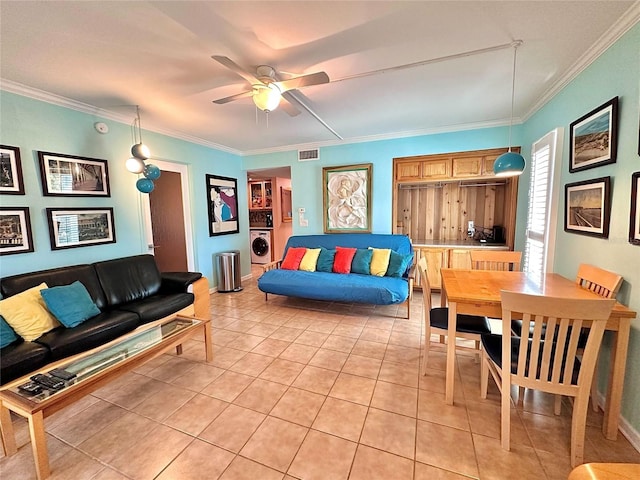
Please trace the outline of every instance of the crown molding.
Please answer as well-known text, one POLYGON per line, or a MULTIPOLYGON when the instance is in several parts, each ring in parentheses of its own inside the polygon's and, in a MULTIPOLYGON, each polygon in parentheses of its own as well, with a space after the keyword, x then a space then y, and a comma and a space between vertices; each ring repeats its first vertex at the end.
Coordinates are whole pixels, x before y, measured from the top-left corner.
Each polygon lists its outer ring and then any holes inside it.
MULTIPOLYGON (((127 115, 118 113, 38 89, 5 79, 0 78, 0 90, 5 91, 48 103, 117 122, 130 125, 136 115, 127 115)), ((190 135, 175 131, 162 128, 152 125, 145 124, 144 130, 149 131, 181 140, 241 156, 242 152, 235 149, 190 135)))
POLYGON ((598 39, 567 71, 558 81, 542 94, 542 95, 524 115, 522 120, 526 121, 539 110, 589 66, 611 46, 640 21, 640 0, 637 0, 620 18, 617 22, 598 39))

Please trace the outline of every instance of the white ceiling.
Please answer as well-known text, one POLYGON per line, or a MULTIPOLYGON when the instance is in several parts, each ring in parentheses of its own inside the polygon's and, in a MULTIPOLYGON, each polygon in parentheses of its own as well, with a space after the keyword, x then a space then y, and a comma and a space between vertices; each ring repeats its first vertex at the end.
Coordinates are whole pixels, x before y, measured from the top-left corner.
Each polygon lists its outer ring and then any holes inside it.
POLYGON ((135 110, 122 105, 141 105, 142 127, 243 154, 280 150, 290 146, 334 144, 341 142, 306 110, 292 118, 280 108, 267 116, 257 111, 250 98, 223 105, 212 104, 212 100, 242 92, 249 86, 241 77, 211 59, 211 54, 227 56, 251 72, 260 64, 269 64, 281 72, 304 74, 325 70, 333 83, 309 87, 295 92, 322 120, 348 142, 509 123, 513 52, 511 48, 395 71, 339 81, 350 76, 506 44, 520 38, 525 43, 518 49, 515 103, 516 122, 527 117, 593 58, 593 54, 640 19, 638 2, 629 1, 383 1, 351 2, 139 1, 0 1, 0 75, 4 90, 27 92, 39 90, 96 107, 130 122, 135 110))

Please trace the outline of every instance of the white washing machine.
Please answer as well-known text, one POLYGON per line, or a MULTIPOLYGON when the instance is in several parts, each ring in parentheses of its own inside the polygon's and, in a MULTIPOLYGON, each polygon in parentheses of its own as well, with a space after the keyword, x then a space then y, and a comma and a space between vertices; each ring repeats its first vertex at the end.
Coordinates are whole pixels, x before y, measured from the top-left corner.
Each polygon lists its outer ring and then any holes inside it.
POLYGON ((271 230, 251 230, 250 234, 251 262, 257 264, 265 264, 272 261, 271 234, 271 230))

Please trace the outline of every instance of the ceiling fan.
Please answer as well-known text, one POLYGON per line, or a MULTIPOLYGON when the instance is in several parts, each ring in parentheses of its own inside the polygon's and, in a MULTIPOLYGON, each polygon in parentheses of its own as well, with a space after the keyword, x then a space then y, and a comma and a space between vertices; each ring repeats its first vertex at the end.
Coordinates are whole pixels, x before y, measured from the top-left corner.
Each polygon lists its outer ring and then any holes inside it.
POLYGON ((217 104, 225 104, 242 98, 251 97, 257 107, 267 113, 273 111, 280 105, 289 115, 295 116, 301 112, 282 95, 286 92, 292 90, 319 84, 329 83, 330 79, 325 72, 318 72, 279 81, 275 68, 267 65, 261 65, 257 67, 255 75, 248 72, 226 56, 212 55, 213 59, 236 73, 246 80, 251 86, 251 90, 212 101, 217 104))

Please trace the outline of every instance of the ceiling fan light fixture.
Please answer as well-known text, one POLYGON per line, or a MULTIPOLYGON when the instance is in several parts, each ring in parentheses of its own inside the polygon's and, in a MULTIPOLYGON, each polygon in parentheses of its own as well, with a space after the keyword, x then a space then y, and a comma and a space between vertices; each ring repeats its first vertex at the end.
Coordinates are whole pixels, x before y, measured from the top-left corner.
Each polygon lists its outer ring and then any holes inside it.
POLYGON ((511 135, 513 119, 515 86, 517 48, 523 43, 522 40, 516 40, 512 42, 513 52, 512 86, 511 99, 511 113, 509 127, 509 144, 508 151, 497 158, 493 165, 494 174, 499 177, 505 177, 514 176, 522 174, 525 168, 525 160, 523 156, 518 153, 511 151, 511 135))
POLYGON ((255 85, 254 88, 253 100, 256 107, 265 112, 268 113, 274 110, 279 106, 282 96, 278 87, 275 84, 271 83, 267 85, 255 85))

